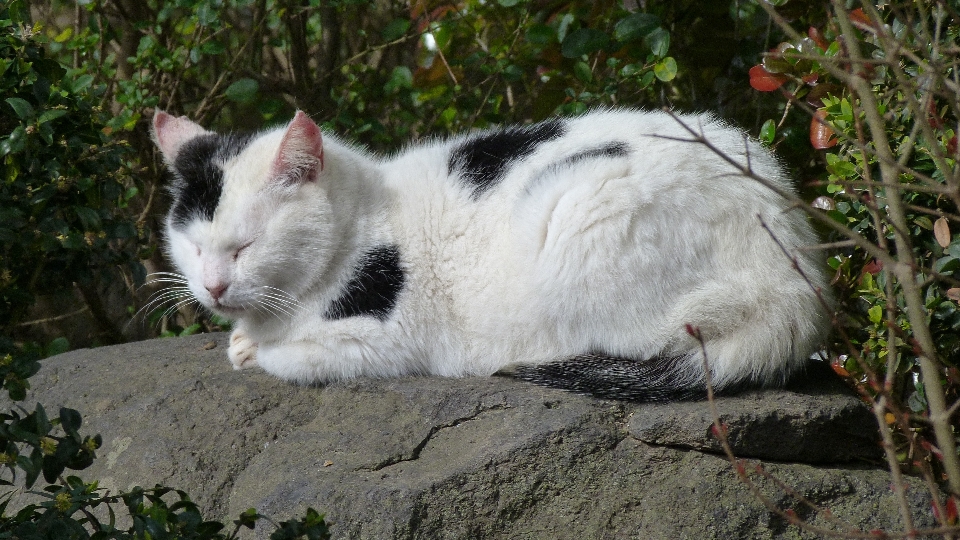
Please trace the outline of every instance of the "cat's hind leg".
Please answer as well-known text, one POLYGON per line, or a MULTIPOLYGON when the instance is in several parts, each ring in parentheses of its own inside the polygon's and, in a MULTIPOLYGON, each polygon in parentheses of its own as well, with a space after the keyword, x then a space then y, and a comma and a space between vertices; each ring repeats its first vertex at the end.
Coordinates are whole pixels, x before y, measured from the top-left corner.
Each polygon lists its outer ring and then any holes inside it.
POLYGON ((252 340, 243 329, 238 327, 231 333, 228 351, 228 357, 234 368, 238 370, 253 367, 257 365, 257 359, 258 343, 252 340))

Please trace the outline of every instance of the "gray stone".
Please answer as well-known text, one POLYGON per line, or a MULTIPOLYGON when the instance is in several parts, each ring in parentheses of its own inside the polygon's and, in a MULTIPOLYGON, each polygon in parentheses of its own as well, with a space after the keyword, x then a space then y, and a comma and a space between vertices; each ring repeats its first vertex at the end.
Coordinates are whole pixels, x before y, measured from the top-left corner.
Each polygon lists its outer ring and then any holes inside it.
MULTIPOLYGON (((882 454, 877 426, 874 416, 861 400, 836 377, 828 377, 819 372, 811 377, 793 384, 781 391, 755 391, 716 400, 716 412, 732 449, 737 456, 783 461, 814 463, 839 463, 857 460, 879 460, 882 454)), ((630 435, 646 443, 715 452, 723 452, 719 440, 714 434, 714 412, 702 403, 682 403, 650 405, 636 408, 629 424, 630 435)))
MULTIPOLYGON (((31 395, 49 409, 64 405, 80 410, 85 418, 84 433, 100 432, 105 440, 97 461, 80 475, 113 490, 160 483, 186 490, 211 517, 230 520, 250 506, 278 521, 298 516, 309 506, 327 514, 335 538, 472 538, 626 538, 819 538, 820 533, 800 529, 770 509, 741 482, 725 457, 716 454, 705 428, 707 404, 634 405, 598 400, 500 378, 358 380, 322 388, 292 386, 257 370, 233 371, 225 359, 226 335, 213 334, 74 351, 45 361, 31 395)), ((766 503, 808 519, 812 525, 837 530, 839 526, 787 493, 769 475, 818 506, 828 508, 845 528, 898 530, 902 527, 888 473, 869 461, 843 462, 872 455, 866 450, 837 449, 841 439, 862 431, 861 446, 872 444, 872 420, 849 395, 831 410, 833 396, 765 392, 716 400, 739 448, 764 458, 741 462, 766 503), (777 454, 769 453, 785 433, 792 432, 796 447, 777 454), (846 415, 843 423, 812 425, 833 415, 846 415), (832 430, 828 438, 815 438, 819 429, 832 430), (764 431, 774 440, 763 445, 764 431)), ((928 497, 921 481, 909 478, 909 502, 917 526, 933 525, 928 497)), ((267 538, 269 525, 250 533, 250 537, 267 538)))

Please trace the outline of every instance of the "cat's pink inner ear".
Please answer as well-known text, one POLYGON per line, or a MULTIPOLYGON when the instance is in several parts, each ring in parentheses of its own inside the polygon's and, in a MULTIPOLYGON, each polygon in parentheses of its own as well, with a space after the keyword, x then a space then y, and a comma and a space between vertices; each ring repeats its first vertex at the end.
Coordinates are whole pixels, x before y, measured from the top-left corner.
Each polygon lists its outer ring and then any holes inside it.
POLYGON ((179 151, 185 143, 196 137, 210 132, 183 116, 175 117, 161 110, 157 110, 154 116, 152 124, 153 139, 168 163, 173 163, 179 151))
POLYGON ((289 124, 281 142, 273 166, 273 177, 286 182, 298 182, 315 180, 319 172, 323 170, 324 162, 324 156, 321 130, 303 111, 297 111, 294 118, 289 124))

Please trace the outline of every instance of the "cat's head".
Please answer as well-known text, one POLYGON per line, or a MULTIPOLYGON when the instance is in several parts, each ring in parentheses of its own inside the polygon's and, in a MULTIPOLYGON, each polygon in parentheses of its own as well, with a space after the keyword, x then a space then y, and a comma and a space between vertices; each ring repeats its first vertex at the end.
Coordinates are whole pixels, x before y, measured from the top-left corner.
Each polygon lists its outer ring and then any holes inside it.
POLYGON ((152 122, 152 135, 173 177, 169 190, 173 200, 166 219, 167 252, 187 281, 190 292, 207 308, 229 318, 290 313, 298 296, 329 257, 333 237, 331 213, 323 193, 324 161, 322 136, 319 127, 302 112, 297 112, 292 122, 281 128, 257 134, 219 134, 205 129, 185 117, 175 117, 158 110, 152 122))

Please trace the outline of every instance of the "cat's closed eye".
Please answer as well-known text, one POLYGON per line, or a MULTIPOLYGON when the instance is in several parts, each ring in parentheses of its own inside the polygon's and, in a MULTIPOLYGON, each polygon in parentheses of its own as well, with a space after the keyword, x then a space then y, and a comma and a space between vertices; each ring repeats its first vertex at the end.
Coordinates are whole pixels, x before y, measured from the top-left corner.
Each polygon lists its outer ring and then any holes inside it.
POLYGON ((243 252, 254 243, 251 241, 244 244, 243 244, 234 251, 233 256, 233 260, 237 260, 241 253, 243 252))

